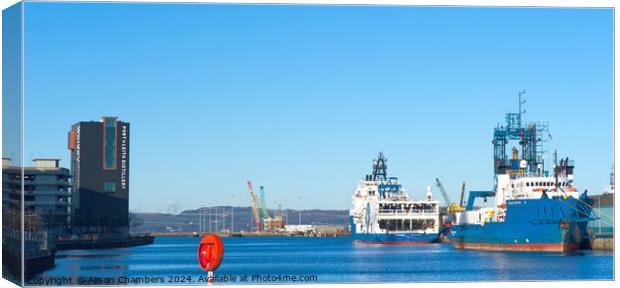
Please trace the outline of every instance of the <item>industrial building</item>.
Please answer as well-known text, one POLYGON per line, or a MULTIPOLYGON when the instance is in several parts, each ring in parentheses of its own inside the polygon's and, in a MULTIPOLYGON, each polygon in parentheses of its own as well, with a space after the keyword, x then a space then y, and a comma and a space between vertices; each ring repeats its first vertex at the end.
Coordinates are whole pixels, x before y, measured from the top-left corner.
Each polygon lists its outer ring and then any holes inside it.
POLYGON ((315 226, 313 225, 303 224, 305 225, 298 224, 300 225, 285 225, 284 228, 285 232, 291 234, 306 234, 315 232, 315 226))
POLYGON ((609 178, 609 184, 600 195, 593 195, 589 197, 593 200, 592 206, 594 214, 599 218, 592 221, 587 225, 594 237, 612 237, 614 230, 614 201, 615 183, 614 170, 613 166, 609 178))
POLYGON ((78 122, 72 126, 68 136, 68 147, 71 152, 71 170, 73 178, 72 218, 71 229, 73 234, 83 238, 90 235, 114 235, 122 237, 129 234, 129 213, 128 206, 129 184, 129 154, 130 127, 129 123, 120 121, 115 117, 103 117, 101 121, 78 122))
POLYGON ((613 224, 614 222, 614 193, 605 193, 603 194, 589 196, 594 201, 592 205, 594 214, 596 214, 599 218, 591 221, 588 225, 592 232, 599 235, 602 234, 612 235, 614 230, 613 224))
MULTIPOLYGON (((50 239, 54 239, 58 236, 66 233, 69 222, 70 170, 59 166, 59 159, 33 159, 33 167, 23 167, 23 172, 25 225, 27 230, 38 231, 47 233, 50 239)), ((11 160, 3 157, 3 210, 8 211, 19 211, 21 198, 21 167, 11 166, 11 160)))

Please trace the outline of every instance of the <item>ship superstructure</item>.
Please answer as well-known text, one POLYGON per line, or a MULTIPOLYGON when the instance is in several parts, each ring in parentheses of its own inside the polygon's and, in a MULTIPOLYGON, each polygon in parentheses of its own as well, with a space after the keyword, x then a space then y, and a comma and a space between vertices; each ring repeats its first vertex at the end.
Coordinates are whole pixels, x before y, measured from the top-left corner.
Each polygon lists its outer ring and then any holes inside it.
POLYGON ((470 191, 465 211, 455 214, 454 223, 451 239, 456 248, 491 250, 526 251, 567 251, 578 250, 583 240, 587 235, 587 224, 591 219, 591 200, 587 196, 587 190, 581 195, 573 183, 574 161, 567 158, 558 160, 555 152, 551 174, 545 165, 542 146, 547 128, 547 124, 534 124, 522 125, 521 120, 522 113, 520 96, 519 113, 508 113, 506 117, 506 126, 498 126, 495 130, 493 143, 494 147, 495 185, 493 191, 470 191), (493 196, 492 206, 474 209, 475 198, 483 198, 485 202, 493 196), (517 141, 522 153, 516 147, 512 147, 512 158, 506 156, 506 145, 511 141, 517 141))
POLYGON ((353 241, 377 244, 406 244, 429 243, 437 239, 439 230, 439 201, 433 201, 431 188, 428 186, 426 199, 416 201, 404 190, 398 178, 387 176, 387 160, 381 152, 373 164, 373 172, 359 182, 352 198, 352 206, 350 210, 350 222, 353 241))

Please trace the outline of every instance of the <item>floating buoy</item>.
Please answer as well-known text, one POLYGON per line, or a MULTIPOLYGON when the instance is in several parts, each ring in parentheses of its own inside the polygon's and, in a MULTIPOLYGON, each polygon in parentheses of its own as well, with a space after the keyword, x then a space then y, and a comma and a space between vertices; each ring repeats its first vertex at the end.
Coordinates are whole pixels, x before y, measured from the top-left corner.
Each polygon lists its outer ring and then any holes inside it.
POLYGON ((221 263, 223 258, 224 251, 224 247, 221 238, 214 234, 207 234, 202 238, 198 247, 198 259, 200 266, 202 270, 208 271, 208 284, 213 284, 213 271, 217 269, 221 263))

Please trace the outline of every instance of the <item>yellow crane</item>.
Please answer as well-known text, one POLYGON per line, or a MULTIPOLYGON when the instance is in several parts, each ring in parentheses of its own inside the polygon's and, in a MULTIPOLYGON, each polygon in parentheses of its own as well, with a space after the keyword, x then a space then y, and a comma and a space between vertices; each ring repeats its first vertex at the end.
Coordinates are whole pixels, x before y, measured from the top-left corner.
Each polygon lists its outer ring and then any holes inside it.
POLYGON ((256 196, 253 192, 251 180, 247 182, 248 186, 248 190, 252 201, 252 209, 254 216, 256 224, 257 230, 258 232, 262 232, 262 225, 260 217, 258 210, 257 205, 258 198, 256 196))

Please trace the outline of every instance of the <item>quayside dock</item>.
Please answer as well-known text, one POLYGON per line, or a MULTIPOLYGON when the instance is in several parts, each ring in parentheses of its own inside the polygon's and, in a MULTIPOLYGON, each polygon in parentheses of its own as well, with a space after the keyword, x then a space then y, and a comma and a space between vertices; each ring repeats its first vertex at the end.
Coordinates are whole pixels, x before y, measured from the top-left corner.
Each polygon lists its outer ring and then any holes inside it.
POLYGON ((154 236, 148 235, 132 235, 128 237, 102 238, 78 239, 62 239, 57 241, 56 246, 57 250, 86 249, 97 249, 120 248, 137 246, 144 245, 153 244, 154 240, 154 236))
MULTIPOLYGON (((232 237, 270 237, 274 236, 297 237, 342 237, 351 236, 350 232, 346 231, 339 231, 332 233, 319 233, 315 232, 301 233, 277 232, 236 232, 232 234, 226 233, 214 233, 221 237, 225 238, 232 237)), ((200 234, 196 232, 172 232, 170 233, 152 233, 151 235, 155 237, 176 237, 174 236, 199 237, 208 233, 204 233, 200 234)))

